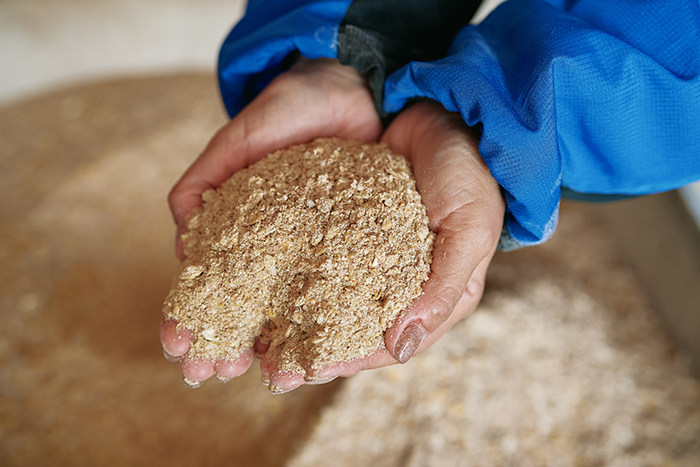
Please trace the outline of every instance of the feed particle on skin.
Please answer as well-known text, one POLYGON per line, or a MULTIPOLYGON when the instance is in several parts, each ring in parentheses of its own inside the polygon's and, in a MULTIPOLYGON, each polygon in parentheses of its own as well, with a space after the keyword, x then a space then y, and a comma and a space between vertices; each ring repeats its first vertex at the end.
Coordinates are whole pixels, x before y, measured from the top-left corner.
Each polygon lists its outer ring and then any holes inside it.
POLYGON ((258 339, 269 346, 268 357, 279 363, 279 371, 303 372, 363 357, 384 346, 384 332, 422 291, 421 284, 428 278, 434 234, 428 229, 428 219, 407 160, 380 144, 365 144, 334 139, 323 139, 281 150, 240 171, 216 189, 203 193, 203 205, 192 213, 184 236, 185 256, 180 273, 164 305, 165 317, 192 331, 192 344, 186 358, 235 359, 258 339))

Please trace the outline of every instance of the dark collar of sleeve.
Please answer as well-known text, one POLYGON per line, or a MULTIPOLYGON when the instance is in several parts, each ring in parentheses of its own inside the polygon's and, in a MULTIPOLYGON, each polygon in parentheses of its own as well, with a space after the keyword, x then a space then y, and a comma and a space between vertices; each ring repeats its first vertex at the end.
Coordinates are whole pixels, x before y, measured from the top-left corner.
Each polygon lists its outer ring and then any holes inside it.
POLYGON ((339 28, 338 43, 338 56, 341 63, 352 66, 365 75, 374 94, 375 105, 382 119, 387 122, 389 117, 382 109, 383 87, 385 79, 392 73, 412 61, 432 61, 444 57, 456 33, 471 20, 482 0, 353 0, 339 28))

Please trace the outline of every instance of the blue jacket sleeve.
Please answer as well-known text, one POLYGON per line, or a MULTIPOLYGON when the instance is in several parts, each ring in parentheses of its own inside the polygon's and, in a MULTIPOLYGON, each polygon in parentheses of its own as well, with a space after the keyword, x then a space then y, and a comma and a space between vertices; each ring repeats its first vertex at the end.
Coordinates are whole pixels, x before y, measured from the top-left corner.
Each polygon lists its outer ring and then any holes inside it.
POLYGON ((506 195, 507 208, 502 250, 546 241, 556 226, 561 191, 578 194, 637 195, 671 190, 700 178, 700 9, 697 0, 508 0, 479 25, 462 28, 445 59, 428 63, 412 62, 388 78, 383 103, 385 112, 398 112, 410 98, 426 97, 442 103, 448 110, 460 112, 467 125, 481 127, 480 153, 506 195))
POLYGON ((229 113, 232 117, 249 102, 278 74, 287 68, 298 53, 307 58, 338 58, 341 63, 352 66, 367 76, 368 83, 373 91, 380 116, 385 117, 381 110, 382 94, 386 76, 412 60, 427 61, 444 57, 456 34, 471 18, 482 0, 250 0, 244 17, 235 27, 223 44, 219 58, 219 76, 223 99, 229 113))
POLYGON ((337 58, 338 29, 352 0, 251 0, 248 4, 246 14, 231 32, 222 45, 219 56, 218 68, 219 82, 223 100, 229 115, 233 116, 241 110, 277 75, 286 69, 290 64, 289 58, 295 51, 310 59, 325 58, 337 58))

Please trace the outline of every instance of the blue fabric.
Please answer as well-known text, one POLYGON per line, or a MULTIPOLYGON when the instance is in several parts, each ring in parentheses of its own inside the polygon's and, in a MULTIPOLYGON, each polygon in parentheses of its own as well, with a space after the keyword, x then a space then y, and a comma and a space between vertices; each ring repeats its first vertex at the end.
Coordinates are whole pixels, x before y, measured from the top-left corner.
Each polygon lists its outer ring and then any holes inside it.
POLYGON ((338 28, 352 0, 250 0, 245 16, 234 28, 224 42, 220 51, 218 68, 219 80, 223 100, 230 117, 236 115, 278 74, 284 71, 285 59, 293 52, 297 51, 303 56, 310 59, 325 58, 337 58, 337 48, 338 28))
POLYGON ((700 8, 697 0, 508 0, 479 25, 466 27, 458 34, 447 57, 434 63, 412 63, 393 74, 385 84, 384 111, 397 113, 411 97, 433 98, 451 111, 459 111, 467 124, 481 127, 480 153, 505 192, 507 208, 503 249, 540 243, 550 237, 556 227, 561 186, 582 194, 637 195, 670 190, 700 179, 700 8))

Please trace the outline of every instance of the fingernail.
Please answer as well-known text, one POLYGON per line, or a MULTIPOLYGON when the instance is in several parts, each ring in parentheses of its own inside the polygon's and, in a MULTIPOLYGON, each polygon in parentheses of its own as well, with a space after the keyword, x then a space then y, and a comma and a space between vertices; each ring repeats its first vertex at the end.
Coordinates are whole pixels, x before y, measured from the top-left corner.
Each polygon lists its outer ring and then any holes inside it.
POLYGON ((310 385, 316 385, 325 384, 330 382, 337 378, 337 376, 319 377, 305 375, 304 378, 305 382, 310 385))
POLYGON ((215 376, 218 381, 225 384, 226 383, 232 380, 234 378, 228 377, 230 378, 223 377, 217 374, 215 376))
POLYGON ((400 363, 406 363, 413 356, 428 333, 418 322, 413 322, 406 327, 397 341, 395 348, 395 356, 400 363))
POLYGON ((192 389, 195 389, 201 386, 203 383, 198 381, 194 381, 189 379, 184 376, 183 377, 183 381, 186 386, 192 389))
POLYGON ((178 362, 183 358, 180 356, 176 356, 171 354, 164 349, 166 348, 163 348, 163 354, 166 360, 170 362, 178 362))
POLYGON ((296 387, 290 388, 281 388, 271 383, 268 387, 269 392, 275 395, 283 394, 286 393, 290 392, 295 389, 296 389, 296 387))
POLYGON ((268 386, 270 385, 270 381, 269 377, 265 376, 266 375, 261 375, 261 382, 264 386, 268 386))

